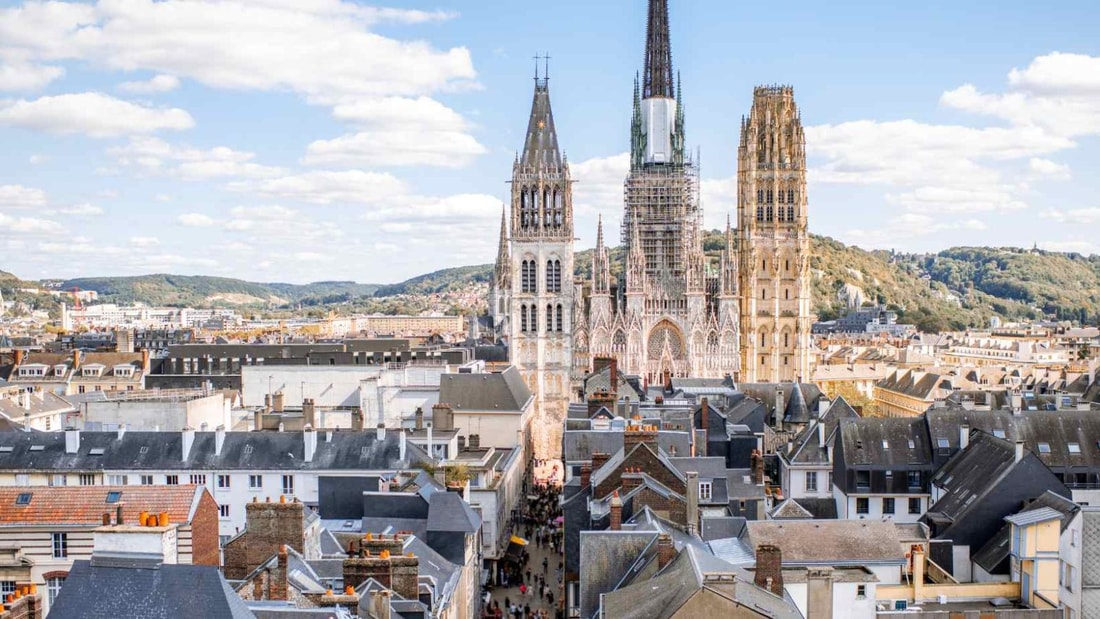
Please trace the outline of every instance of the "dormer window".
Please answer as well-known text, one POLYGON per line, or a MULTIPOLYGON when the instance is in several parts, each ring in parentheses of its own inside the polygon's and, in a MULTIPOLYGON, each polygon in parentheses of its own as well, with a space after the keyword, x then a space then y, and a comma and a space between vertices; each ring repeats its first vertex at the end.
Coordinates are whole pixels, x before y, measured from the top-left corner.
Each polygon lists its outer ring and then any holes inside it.
POLYGON ((56 376, 63 376, 67 374, 68 370, 68 366, 63 364, 59 364, 54 366, 54 372, 56 376))
POLYGON ((44 376, 47 366, 35 364, 19 367, 19 376, 31 378, 44 376))
POLYGON ((702 501, 710 501, 712 497, 712 483, 708 481, 706 482, 699 482, 699 499, 702 501))
POLYGON ((129 377, 133 376, 134 370, 133 366, 128 364, 114 366, 113 371, 114 375, 120 377, 129 377))
POLYGON ((81 372, 83 377, 98 377, 102 376, 105 366, 98 364, 90 364, 82 368, 81 372))

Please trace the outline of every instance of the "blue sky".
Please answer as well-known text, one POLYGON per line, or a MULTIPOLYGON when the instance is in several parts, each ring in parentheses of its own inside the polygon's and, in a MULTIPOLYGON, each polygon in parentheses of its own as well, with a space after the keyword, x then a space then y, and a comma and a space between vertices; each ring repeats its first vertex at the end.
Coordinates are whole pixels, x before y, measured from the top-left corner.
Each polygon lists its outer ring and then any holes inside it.
MULTIPOLYGON (((104 0, 88 3, 0 2, 0 211, 0 268, 30 278, 170 272, 297 282, 337 279, 387 283, 439 268, 492 261, 513 154, 521 145, 531 95, 532 55, 549 51, 552 95, 559 137, 573 167, 579 248, 591 246, 598 213, 614 228, 620 219, 633 76, 641 67, 645 23, 644 0, 403 2, 383 6, 334 0, 190 1, 104 0)), ((777 6, 704 0, 670 0, 674 63, 683 80, 689 144, 701 151, 705 223, 718 228, 733 209, 739 118, 748 111, 755 83, 788 83, 794 85, 810 148, 810 230, 865 247, 925 251, 960 245, 1013 245, 1092 253, 1100 251, 1093 230, 1099 221, 1100 44, 1089 26, 1100 21, 1096 3, 974 2, 970 3, 792 2, 777 6)))

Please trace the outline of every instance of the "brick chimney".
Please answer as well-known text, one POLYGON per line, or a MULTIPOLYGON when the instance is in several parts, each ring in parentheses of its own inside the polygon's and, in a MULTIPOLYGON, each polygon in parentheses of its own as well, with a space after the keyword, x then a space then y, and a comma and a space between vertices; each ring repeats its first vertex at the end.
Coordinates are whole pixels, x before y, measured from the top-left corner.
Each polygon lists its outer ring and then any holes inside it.
POLYGON ((25 351, 21 349, 16 349, 13 351, 14 355, 14 365, 18 366, 23 363, 25 356, 25 351))
POLYGON ((1 602, 0 609, 0 619, 43 619, 43 603, 41 595, 37 591, 37 585, 31 584, 17 584, 15 592, 7 595, 1 602))
POLYGON ((759 545, 756 550, 756 562, 754 582, 756 586, 767 590, 780 597, 783 596, 784 587, 782 573, 782 554, 779 547, 772 545, 759 545))
POLYGON ((404 538, 398 534, 390 537, 369 535, 358 542, 358 549, 352 544, 354 556, 350 556, 343 562, 344 584, 354 589, 367 580, 373 579, 406 599, 418 599, 419 558, 403 554, 404 538))
POLYGON ((618 491, 615 490, 610 501, 610 530, 615 531, 620 531, 622 522, 622 510, 623 506, 621 498, 619 496, 618 491))
POLYGON ((288 553, 286 545, 281 545, 277 555, 277 563, 275 568, 269 573, 269 588, 268 599, 273 600, 288 600, 288 553))
POLYGON ((354 410, 352 413, 352 431, 362 431, 364 427, 364 416, 362 410, 354 410))
POLYGON ((705 397, 701 399, 701 428, 705 431, 709 430, 709 399, 705 397))
POLYGON ((417 407, 414 416, 415 424, 414 426, 415 430, 424 430, 424 412, 422 407, 417 407))
POLYGON ((649 425, 641 426, 630 426, 626 428, 624 435, 624 448, 628 453, 636 444, 647 444, 656 455, 658 448, 658 430, 657 426, 649 425))
POLYGON ((675 558, 677 553, 671 536, 667 533, 660 533, 657 538, 658 556, 658 569, 663 569, 675 558))
POLYGON ((750 456, 750 465, 754 485, 764 485, 764 461, 763 457, 758 449, 753 449, 750 456))
POLYGON ((588 463, 581 464, 580 481, 582 490, 590 487, 591 481, 592 465, 588 463))
POLYGON ((693 471, 688 471, 686 474, 686 497, 685 516, 686 520, 685 524, 689 534, 693 534, 698 530, 699 514, 699 494, 698 473, 693 471))
POLYGON ((642 472, 638 469, 625 469, 621 476, 621 486, 623 491, 627 492, 641 485, 643 480, 642 472))
POLYGON ((592 453, 592 459, 591 470, 593 473, 598 471, 610 458, 610 454, 604 453, 592 453))
POLYGON ((285 394, 281 391, 274 393, 272 399, 272 405, 274 413, 283 413, 285 409, 285 394))
POLYGON ((449 431, 454 429, 454 422, 453 409, 449 404, 443 403, 433 405, 432 426, 434 430, 449 431))
POLYGON ((315 401, 311 398, 309 399, 304 399, 302 404, 303 418, 303 424, 308 425, 313 428, 317 428, 316 417, 316 408, 315 401))
POLYGON ((304 552, 305 536, 305 505, 299 502, 271 502, 270 499, 266 502, 255 501, 246 505, 246 528, 244 533, 225 545, 224 550, 224 572, 227 579, 236 580, 242 579, 286 545, 300 552, 304 552))
POLYGON ((72 367, 73 371, 79 370, 81 363, 82 354, 80 350, 72 350, 72 367))
POLYGON ((617 399, 616 395, 612 392, 606 390, 602 390, 594 393, 589 396, 587 402, 587 408, 588 416, 591 417, 597 413, 601 408, 606 407, 614 413, 614 406, 617 399))

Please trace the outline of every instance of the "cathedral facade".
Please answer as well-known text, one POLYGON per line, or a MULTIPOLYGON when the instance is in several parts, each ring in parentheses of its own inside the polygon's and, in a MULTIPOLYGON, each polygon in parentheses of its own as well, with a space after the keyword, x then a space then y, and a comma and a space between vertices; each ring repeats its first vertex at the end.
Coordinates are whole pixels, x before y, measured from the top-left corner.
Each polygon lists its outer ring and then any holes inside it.
POLYGON ((705 255, 699 171, 686 147, 685 116, 681 87, 673 69, 667 0, 649 0, 644 69, 635 81, 631 127, 630 171, 626 179, 620 240, 624 257, 614 266, 600 219, 591 270, 574 279, 572 185, 568 164, 559 151, 550 103, 548 80, 538 78, 524 146, 513 166, 511 204, 502 218, 499 252, 488 301, 494 325, 509 347, 510 357, 536 395, 535 456, 554 457, 560 450, 560 437, 568 404, 596 357, 615 357, 622 372, 639 376, 645 385, 662 385, 674 377, 724 378, 754 382, 792 381, 809 377, 811 318, 804 136, 790 87, 756 88, 751 114, 742 121, 737 182, 737 229, 727 224, 717 260, 705 255))

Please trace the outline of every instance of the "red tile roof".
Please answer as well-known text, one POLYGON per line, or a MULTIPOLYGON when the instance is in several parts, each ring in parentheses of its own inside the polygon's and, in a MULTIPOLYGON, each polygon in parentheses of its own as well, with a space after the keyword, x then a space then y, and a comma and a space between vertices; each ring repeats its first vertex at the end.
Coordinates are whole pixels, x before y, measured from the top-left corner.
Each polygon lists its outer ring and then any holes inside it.
POLYGON ((206 492, 205 488, 191 485, 176 486, 77 486, 67 487, 29 486, 0 488, 0 527, 61 524, 79 526, 98 526, 102 524, 102 515, 109 512, 114 522, 117 503, 107 503, 109 493, 120 492, 119 502, 123 504, 123 523, 137 524, 139 513, 143 511, 153 513, 168 512, 171 522, 181 524, 190 521, 193 505, 197 505, 197 495, 206 492), (20 496, 30 494, 29 502, 21 505, 20 496))

